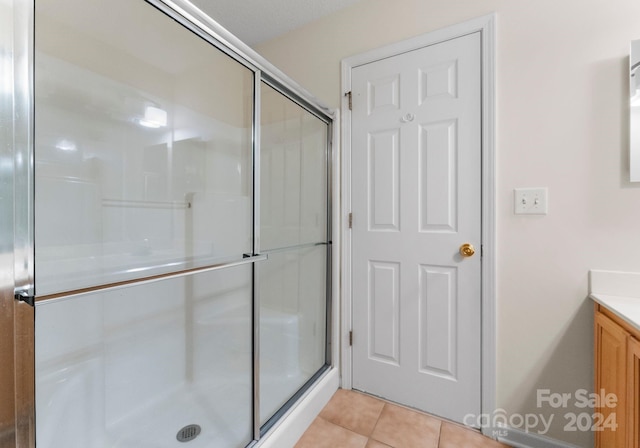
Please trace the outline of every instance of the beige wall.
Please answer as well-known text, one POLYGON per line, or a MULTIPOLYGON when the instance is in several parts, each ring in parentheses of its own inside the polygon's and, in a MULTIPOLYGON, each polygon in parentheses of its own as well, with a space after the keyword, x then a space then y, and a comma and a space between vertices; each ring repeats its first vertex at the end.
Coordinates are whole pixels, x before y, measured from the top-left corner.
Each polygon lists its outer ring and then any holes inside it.
MULTIPOLYGON (((132 88, 128 93, 130 101, 156 98, 171 114, 174 107, 181 106, 231 125, 244 128, 249 127, 252 119, 253 74, 250 70, 215 49, 143 2, 86 0, 82 2, 61 2, 57 0, 40 0, 36 12, 36 51, 70 63, 78 70, 88 70, 87 75, 97 75, 107 78, 106 82, 132 88)), ((70 79, 69 83, 82 85, 85 79, 70 79)), ((122 114, 123 104, 116 104, 109 107, 119 107, 122 114)))
MULTIPOLYGON (((497 12, 497 124, 498 328, 497 405, 511 413, 552 413, 548 408, 536 409, 536 390, 540 388, 572 393, 581 388, 592 389, 592 307, 587 297, 589 268, 640 271, 640 184, 628 184, 627 70, 629 41, 640 36, 640 3, 635 0, 535 0, 363 0, 359 4, 257 47, 260 53, 332 107, 340 106, 340 62, 342 58, 492 12, 497 12), (551 210, 547 216, 514 216, 512 209, 514 187, 548 186, 551 210)), ((563 431, 565 413, 576 409, 556 410, 552 436, 584 447, 592 443, 591 433, 563 431)))

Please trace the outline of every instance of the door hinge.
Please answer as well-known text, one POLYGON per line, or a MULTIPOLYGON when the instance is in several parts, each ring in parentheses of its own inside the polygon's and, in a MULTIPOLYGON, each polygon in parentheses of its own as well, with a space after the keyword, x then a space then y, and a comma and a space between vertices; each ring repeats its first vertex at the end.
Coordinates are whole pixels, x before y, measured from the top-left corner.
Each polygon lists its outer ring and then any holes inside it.
POLYGON ((349 334, 349 346, 352 346, 353 344, 353 331, 350 331, 349 334))
POLYGON ((351 229, 352 229, 353 223, 353 214, 351 213, 349 213, 348 218, 348 228, 351 229))
POLYGON ((350 91, 344 94, 347 98, 348 102, 348 106, 349 110, 352 110, 353 105, 352 100, 352 92, 350 91))

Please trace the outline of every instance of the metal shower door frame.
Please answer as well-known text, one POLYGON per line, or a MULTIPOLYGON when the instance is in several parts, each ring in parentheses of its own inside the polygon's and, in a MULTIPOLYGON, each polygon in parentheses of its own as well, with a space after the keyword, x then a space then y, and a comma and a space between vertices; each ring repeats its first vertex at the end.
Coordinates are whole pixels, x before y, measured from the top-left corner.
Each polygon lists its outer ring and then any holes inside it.
POLYGON ((0 448, 35 447, 35 409, 34 308, 28 304, 15 299, 16 290, 33 295, 33 168, 32 148, 33 134, 32 107, 33 15, 33 1, 15 0, 0 0, 0 64, 2 75, 0 88, 0 330, 0 448))
MULTIPOLYGON (((34 104, 33 91, 35 0, 0 0, 0 66, 2 73, 0 88, 0 400, 0 448, 35 448, 35 320, 34 217, 34 104)), ((326 365, 308 382, 308 388, 336 361, 331 359, 332 317, 332 243, 331 239, 332 215, 332 143, 334 112, 299 85, 218 24, 187 0, 137 0, 149 3, 246 67, 254 73, 253 175, 254 208, 253 212, 254 234, 253 261, 261 260, 259 244, 260 152, 259 144, 260 104, 260 81, 267 82, 328 125, 327 156, 327 298, 326 365)), ((259 339, 257 320, 254 325, 254 443, 264 435, 264 428, 260 428, 258 415, 259 339)), ((258 293, 255 287, 256 270, 260 268, 254 264, 254 319, 260 318, 257 309, 258 293)))

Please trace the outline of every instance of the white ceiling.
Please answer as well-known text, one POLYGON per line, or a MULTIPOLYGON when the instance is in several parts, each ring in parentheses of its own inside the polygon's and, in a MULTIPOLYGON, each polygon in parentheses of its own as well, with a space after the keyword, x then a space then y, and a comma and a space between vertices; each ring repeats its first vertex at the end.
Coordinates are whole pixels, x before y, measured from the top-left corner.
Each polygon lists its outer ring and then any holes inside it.
POLYGON ((190 0, 220 24, 247 44, 253 46, 300 27, 308 23, 356 3, 362 0, 190 0))

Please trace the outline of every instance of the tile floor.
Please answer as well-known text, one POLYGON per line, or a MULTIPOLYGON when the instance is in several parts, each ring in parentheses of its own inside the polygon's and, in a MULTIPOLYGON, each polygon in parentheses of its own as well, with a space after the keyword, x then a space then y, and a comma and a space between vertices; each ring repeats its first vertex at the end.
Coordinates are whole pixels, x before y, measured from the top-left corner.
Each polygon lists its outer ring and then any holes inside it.
POLYGON ((297 443, 295 448, 508 448, 508 446, 485 437, 478 432, 434 417, 429 415, 393 404, 358 392, 339 389, 297 443))

